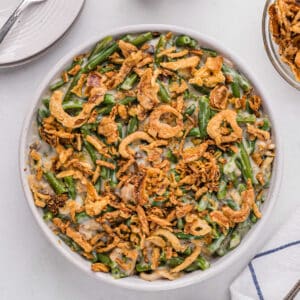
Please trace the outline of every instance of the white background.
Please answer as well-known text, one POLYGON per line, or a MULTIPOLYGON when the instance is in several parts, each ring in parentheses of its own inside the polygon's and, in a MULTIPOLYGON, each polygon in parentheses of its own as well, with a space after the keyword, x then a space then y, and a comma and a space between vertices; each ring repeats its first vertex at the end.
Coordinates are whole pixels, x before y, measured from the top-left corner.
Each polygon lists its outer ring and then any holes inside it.
POLYGON ((299 93, 282 80, 269 62, 264 50, 261 34, 261 17, 264 4, 263 0, 180 0, 87 0, 81 16, 63 40, 59 41, 45 56, 30 64, 14 70, 0 71, 0 184, 1 188, 0 227, 0 299, 99 299, 103 300, 126 299, 170 299, 174 300, 185 299, 229 299, 228 286, 247 262, 247 257, 219 276, 200 285, 196 285, 178 290, 156 293, 139 293, 118 288, 94 281, 63 258, 50 244, 42 234, 32 217, 23 195, 18 172, 18 144, 23 120, 31 102, 31 98, 42 79, 56 62, 70 50, 102 31, 125 25, 143 23, 165 23, 189 27, 209 35, 217 39, 226 47, 232 50, 245 60, 269 93, 271 103, 284 145, 284 173, 281 191, 273 217, 266 229, 267 234, 272 234, 280 224, 284 222, 299 203, 299 177, 300 161, 299 157, 300 139, 300 104, 299 93))

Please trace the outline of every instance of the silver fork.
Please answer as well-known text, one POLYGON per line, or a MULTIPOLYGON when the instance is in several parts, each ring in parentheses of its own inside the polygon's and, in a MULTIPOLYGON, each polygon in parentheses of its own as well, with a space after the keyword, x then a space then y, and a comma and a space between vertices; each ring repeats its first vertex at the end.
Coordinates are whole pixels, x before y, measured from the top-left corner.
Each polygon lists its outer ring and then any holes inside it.
POLYGON ((18 18, 25 9, 32 4, 41 3, 46 1, 48 0, 23 0, 18 6, 12 14, 1 28, 0 31, 0 43, 1 43, 17 20, 18 18))

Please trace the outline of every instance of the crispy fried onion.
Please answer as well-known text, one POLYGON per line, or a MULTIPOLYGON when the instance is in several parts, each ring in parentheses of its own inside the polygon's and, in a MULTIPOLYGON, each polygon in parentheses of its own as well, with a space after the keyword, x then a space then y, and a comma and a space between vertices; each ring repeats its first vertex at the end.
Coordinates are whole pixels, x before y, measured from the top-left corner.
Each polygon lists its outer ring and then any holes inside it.
POLYGON ((159 236, 150 236, 145 240, 161 248, 165 248, 166 247, 166 243, 164 239, 159 236))
POLYGON ((102 118, 99 124, 98 129, 98 133, 101 135, 105 136, 106 138, 107 143, 110 144, 117 142, 119 137, 118 127, 116 121, 115 123, 115 118, 117 111, 117 107, 114 107, 112 111, 109 116, 106 116, 102 118))
POLYGON ((136 51, 138 52, 131 52, 125 59, 121 67, 119 72, 112 78, 111 82, 109 82, 108 86, 112 89, 117 87, 117 86, 123 82, 126 77, 130 72, 134 66, 138 64, 143 58, 143 55, 141 51, 136 51))
POLYGON ((171 274, 168 270, 164 269, 158 269, 151 273, 143 273, 145 272, 140 273, 140 277, 144 280, 149 281, 154 281, 162 278, 170 280, 174 280, 180 277, 181 275, 182 274, 178 273, 171 274))
POLYGON ((29 175, 28 178, 28 182, 33 195, 34 201, 36 206, 44 208, 46 205, 47 199, 48 201, 51 197, 50 195, 46 193, 43 193, 39 190, 41 190, 41 186, 38 184, 34 175, 29 175))
POLYGON ((222 83, 225 81, 225 77, 221 70, 223 62, 223 58, 220 56, 216 57, 208 57, 204 66, 197 70, 197 68, 193 73, 193 78, 189 80, 189 83, 198 85, 199 86, 215 87, 218 83, 222 83))
POLYGON ((191 255, 188 256, 181 264, 170 270, 170 273, 177 273, 184 270, 185 269, 193 263, 197 258, 200 254, 201 252, 202 246, 200 242, 201 241, 194 241, 193 243, 195 244, 195 248, 191 255))
POLYGON ((159 101, 157 95, 159 89, 159 85, 156 81, 156 75, 154 76, 151 68, 147 68, 143 73, 140 79, 140 81, 137 87, 137 98, 141 106, 146 110, 151 110, 155 105, 159 103, 159 101))
POLYGON ((55 91, 52 95, 50 99, 49 109, 52 115, 64 126, 68 128, 77 128, 83 125, 86 121, 90 115, 95 106, 99 105, 103 100, 106 90, 104 87, 100 87, 91 89, 91 95, 89 98, 88 102, 83 104, 83 107, 80 113, 76 116, 72 116, 65 112, 62 106, 63 98, 63 93, 60 91, 55 91))
POLYGON ((164 62, 160 64, 161 67, 175 71, 178 70, 183 69, 196 67, 199 63, 200 62, 200 58, 197 56, 191 56, 191 57, 180 59, 173 62, 164 62))
POLYGON ((142 206, 138 205, 137 208, 137 212, 138 216, 141 226, 141 228, 142 230, 145 235, 149 235, 149 225, 147 219, 147 217, 144 210, 142 206))
POLYGON ((242 201, 241 209, 238 211, 236 211, 227 206, 223 207, 222 209, 223 213, 229 220, 235 222, 233 223, 237 223, 244 222, 247 218, 254 203, 255 199, 255 194, 250 178, 247 183, 247 190, 243 191, 241 195, 242 201))
POLYGON ((175 109, 172 107, 168 105, 162 105, 158 107, 157 107, 151 114, 149 118, 149 127, 148 132, 151 136, 156 137, 167 139, 177 136, 182 130, 183 128, 183 118, 181 114, 175 109), (166 123, 161 123, 160 119, 164 113, 165 114, 168 113, 172 114, 176 116, 176 126, 172 126, 166 123))
POLYGON ((185 251, 186 247, 187 246, 181 245, 180 241, 174 234, 169 231, 165 229, 158 229, 151 235, 156 236, 162 236, 166 238, 169 242, 175 251, 180 252, 181 252, 185 251))
POLYGON ((202 157, 206 150, 207 150, 208 144, 209 143, 205 142, 194 147, 188 148, 183 150, 182 155, 183 160, 187 163, 190 162, 197 160, 202 157))
POLYGON ((212 229, 211 228, 205 220, 201 219, 195 214, 188 214, 185 218, 186 222, 185 229, 184 229, 186 233, 189 233, 196 236, 202 236, 206 235, 211 232, 212 229))
POLYGON ((129 135, 121 141, 121 142, 119 146, 119 152, 122 157, 127 159, 131 158, 134 154, 132 150, 129 150, 128 146, 133 142, 137 140, 144 140, 148 142, 149 143, 153 142, 153 139, 145 132, 141 131, 137 131, 129 135))
POLYGON ((227 108, 228 97, 229 95, 228 88, 224 85, 218 85, 211 91, 210 96, 210 105, 215 108, 218 109, 223 110, 227 108))
POLYGON ((238 125, 236 119, 237 113, 231 110, 224 110, 222 111, 221 111, 217 114, 208 122, 207 131, 208 135, 213 139, 214 139, 217 145, 220 146, 225 143, 229 143, 237 141, 237 140, 242 138, 242 130, 238 125), (228 123, 231 127, 231 129, 227 131, 230 134, 224 135, 224 122, 226 122, 226 126, 228 123))
POLYGON ((92 247, 83 237, 79 232, 70 227, 69 226, 66 230, 66 235, 72 239, 81 247, 82 247, 85 252, 89 253, 91 252, 93 248, 92 247))
POLYGON ((106 207, 109 202, 109 196, 99 196, 94 186, 89 182, 87 182, 87 195, 85 199, 85 207, 86 213, 90 216, 95 216, 99 214, 106 207))
POLYGON ((220 227, 222 227, 226 229, 228 229, 230 225, 229 219, 220 211, 213 211, 210 213, 210 217, 212 221, 217 223, 220 227))
POLYGON ((251 135, 258 138, 259 140, 266 141, 270 139, 270 133, 267 131, 257 128, 254 126, 250 124, 247 124, 247 132, 251 135))
POLYGON ((135 249, 130 249, 127 247, 123 247, 121 248, 115 248, 110 255, 110 259, 114 262, 118 264, 120 268, 126 272, 126 274, 130 275, 134 272, 137 258, 138 258, 138 251, 135 249))

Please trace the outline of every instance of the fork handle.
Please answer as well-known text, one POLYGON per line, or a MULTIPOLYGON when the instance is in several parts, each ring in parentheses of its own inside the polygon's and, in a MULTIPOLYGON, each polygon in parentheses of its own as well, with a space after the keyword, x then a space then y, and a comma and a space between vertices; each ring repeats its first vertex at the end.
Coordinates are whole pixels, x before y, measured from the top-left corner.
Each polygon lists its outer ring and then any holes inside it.
POLYGON ((28 5, 29 4, 28 0, 23 0, 18 6, 12 14, 1 28, 0 31, 0 43, 1 43, 17 20, 20 15, 23 11, 28 5))

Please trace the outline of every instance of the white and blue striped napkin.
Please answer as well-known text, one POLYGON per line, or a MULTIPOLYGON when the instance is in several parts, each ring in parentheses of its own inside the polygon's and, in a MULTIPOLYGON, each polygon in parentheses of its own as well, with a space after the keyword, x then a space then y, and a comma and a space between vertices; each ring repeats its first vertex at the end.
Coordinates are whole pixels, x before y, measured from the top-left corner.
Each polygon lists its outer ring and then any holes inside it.
POLYGON ((295 299, 300 300, 300 206, 290 219, 280 229, 271 240, 267 244, 260 253, 256 254, 247 267, 234 281, 230 287, 230 291, 232 300, 248 300, 252 299, 267 300, 281 300, 283 299, 288 300, 295 299))

